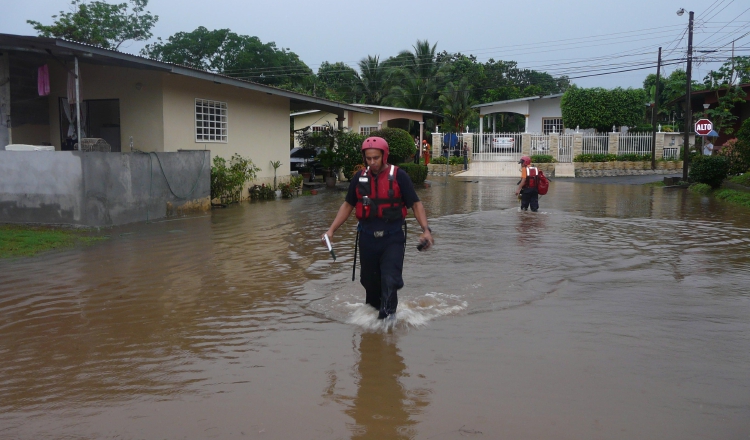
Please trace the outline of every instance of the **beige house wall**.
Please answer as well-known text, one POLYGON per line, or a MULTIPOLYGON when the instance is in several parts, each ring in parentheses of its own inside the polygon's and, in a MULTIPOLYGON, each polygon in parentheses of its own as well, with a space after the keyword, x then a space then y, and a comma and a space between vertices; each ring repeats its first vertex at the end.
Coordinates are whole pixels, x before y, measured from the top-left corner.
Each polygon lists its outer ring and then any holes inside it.
POLYGON ((289 99, 273 95, 176 75, 169 75, 164 78, 163 85, 164 151, 176 151, 180 149, 204 149, 211 150, 211 157, 219 156, 229 160, 235 153, 252 160, 261 170, 258 174, 259 182, 273 181, 274 170, 270 165, 271 161, 281 161, 282 165, 277 171, 277 177, 290 175, 289 156, 289 99), (196 142, 195 133, 195 98, 227 102, 228 139, 226 143, 212 142, 196 142))
MULTIPOLYGON (((81 78, 81 100, 119 99, 121 152, 130 152, 130 139, 132 135, 134 148, 144 151, 164 151, 164 138, 162 101, 162 73, 153 71, 110 66, 102 66, 79 63, 81 78)), ((60 129, 60 117, 59 98, 67 97, 67 71, 58 63, 49 63, 50 73, 49 118, 49 141, 57 150, 61 150, 60 129)), ((70 69, 74 68, 71 62, 70 69)))
MULTIPOLYGON (((373 114, 357 113, 353 113, 350 127, 353 132, 359 133, 362 126, 373 126, 377 127, 379 120, 379 110, 373 109, 373 114)), ((383 127, 388 127, 384 123, 383 127)))

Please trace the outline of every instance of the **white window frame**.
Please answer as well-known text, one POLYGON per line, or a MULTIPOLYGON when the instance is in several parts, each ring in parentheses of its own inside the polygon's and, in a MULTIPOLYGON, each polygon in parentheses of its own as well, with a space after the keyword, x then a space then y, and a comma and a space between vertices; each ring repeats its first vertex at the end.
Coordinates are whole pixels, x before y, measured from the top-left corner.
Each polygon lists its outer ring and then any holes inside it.
POLYGON ((196 143, 228 143, 228 106, 226 102, 197 98, 195 100, 195 125, 194 130, 196 143))
POLYGON ((325 131, 325 126, 323 125, 313 125, 309 128, 312 133, 316 133, 325 131))
POLYGON ((549 135, 547 134, 553 133, 552 127, 555 127, 556 129, 554 132, 560 134, 564 132, 564 125, 562 117, 542 117, 542 134, 549 135))
POLYGON ((371 125, 369 126, 360 126, 359 131, 361 135, 368 136, 374 131, 378 131, 378 126, 376 125, 371 125))

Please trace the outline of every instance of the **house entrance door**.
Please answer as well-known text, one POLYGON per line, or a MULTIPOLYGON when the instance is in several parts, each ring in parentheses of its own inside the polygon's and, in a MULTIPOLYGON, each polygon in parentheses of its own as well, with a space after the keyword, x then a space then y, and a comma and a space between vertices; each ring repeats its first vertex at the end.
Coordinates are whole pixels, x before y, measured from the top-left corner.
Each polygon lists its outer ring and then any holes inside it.
POLYGON ((87 118, 88 137, 95 138, 103 138, 111 147, 111 152, 121 152, 121 144, 119 99, 106 99, 104 100, 88 100, 84 101, 86 106, 87 118))

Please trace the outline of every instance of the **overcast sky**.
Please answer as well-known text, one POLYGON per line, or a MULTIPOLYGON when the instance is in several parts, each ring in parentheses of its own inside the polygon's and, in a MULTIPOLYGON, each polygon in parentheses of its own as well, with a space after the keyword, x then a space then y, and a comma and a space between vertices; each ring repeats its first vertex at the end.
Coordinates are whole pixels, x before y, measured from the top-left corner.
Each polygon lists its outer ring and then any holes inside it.
MULTIPOLYGON (((165 39, 176 32, 193 30, 200 25, 211 29, 228 28, 237 33, 257 36, 264 42, 272 41, 297 53, 315 72, 322 61, 344 62, 353 67, 366 55, 380 55, 382 60, 410 48, 420 38, 437 44, 437 49, 476 55, 481 62, 490 58, 517 61, 521 67, 545 71, 556 76, 566 74, 577 84, 586 87, 640 87, 645 76, 655 72, 655 68, 599 76, 602 72, 638 68, 656 61, 658 47, 663 46, 665 60, 684 58, 687 45, 688 14, 676 16, 678 8, 695 11, 694 44, 697 50, 722 50, 716 53, 698 52, 696 56, 729 56, 732 41, 750 32, 750 2, 746 0, 597 0, 451 1, 411 2, 400 0, 384 0, 369 3, 335 0, 320 2, 293 0, 260 1, 252 0, 151 0, 147 9, 160 17, 152 33, 165 39)), ((71 8, 68 0, 26 0, 17 2, 0 14, 0 33, 36 35, 27 18, 50 25, 54 13, 71 8)), ((694 79, 702 80, 707 71, 721 64, 702 62, 694 66, 694 79)), ((736 42, 739 55, 750 55, 750 34, 736 42)), ((137 54, 144 43, 127 43, 120 50, 137 54)), ((684 64, 665 66, 667 73, 684 64)))

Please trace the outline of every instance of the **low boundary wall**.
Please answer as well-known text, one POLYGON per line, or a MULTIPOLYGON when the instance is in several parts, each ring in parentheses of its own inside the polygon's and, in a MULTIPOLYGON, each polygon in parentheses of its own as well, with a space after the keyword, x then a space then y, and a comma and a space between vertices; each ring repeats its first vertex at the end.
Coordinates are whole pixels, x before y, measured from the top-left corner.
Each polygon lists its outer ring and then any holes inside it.
POLYGON ((0 223, 21 223, 60 224, 99 227, 158 219, 198 210, 210 210, 210 151, 189 151, 154 153, 117 153, 62 151, 0 151, 0 223))

